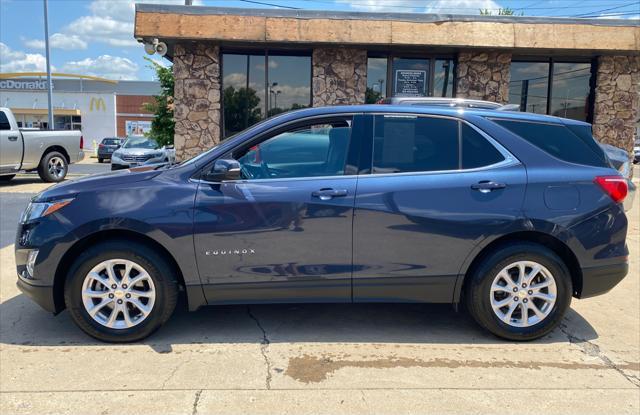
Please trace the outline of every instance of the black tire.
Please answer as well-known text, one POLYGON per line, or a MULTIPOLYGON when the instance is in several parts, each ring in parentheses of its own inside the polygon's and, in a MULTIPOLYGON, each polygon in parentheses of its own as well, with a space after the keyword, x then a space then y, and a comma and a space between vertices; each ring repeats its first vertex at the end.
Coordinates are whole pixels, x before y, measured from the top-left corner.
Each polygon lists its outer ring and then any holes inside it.
POLYGON ((552 251, 541 245, 528 242, 513 242, 506 245, 501 245, 482 260, 465 282, 464 295, 465 306, 477 323, 495 335, 507 340, 526 341, 537 339, 544 336, 558 326, 570 305, 572 296, 572 283, 570 273, 564 262, 552 251), (553 276, 556 286, 556 300, 554 306, 546 317, 539 322, 528 327, 515 327, 504 322, 496 315, 491 306, 491 286, 494 279, 502 269, 515 262, 524 260, 537 262, 547 268, 553 276))
POLYGON ((40 162, 37 170, 40 177, 43 181, 49 183, 62 181, 66 176, 68 172, 68 162, 65 156, 59 152, 55 151, 51 151, 43 156, 40 162), (63 168, 63 173, 59 175, 56 175, 50 172, 48 167, 49 163, 53 159, 60 162, 63 168))
POLYGON ((65 286, 64 296, 66 305, 75 323, 87 334, 101 341, 117 343, 134 342, 144 339, 153 333, 170 318, 175 308, 178 295, 178 288, 173 268, 154 250, 144 245, 122 240, 114 240, 95 245, 85 250, 71 267, 65 286), (155 302, 149 315, 142 321, 133 327, 118 329, 106 327, 93 319, 86 310, 83 304, 81 292, 85 277, 92 268, 104 261, 110 259, 123 259, 132 261, 142 266, 147 272, 153 281, 156 293, 155 302))
POLYGON ((102 158, 98 158, 98 163, 103 163, 104 161, 104 159, 102 158))
POLYGON ((11 174, 13 175, 8 175, 0 176, 0 182, 7 182, 11 180, 15 177, 15 174, 11 174))

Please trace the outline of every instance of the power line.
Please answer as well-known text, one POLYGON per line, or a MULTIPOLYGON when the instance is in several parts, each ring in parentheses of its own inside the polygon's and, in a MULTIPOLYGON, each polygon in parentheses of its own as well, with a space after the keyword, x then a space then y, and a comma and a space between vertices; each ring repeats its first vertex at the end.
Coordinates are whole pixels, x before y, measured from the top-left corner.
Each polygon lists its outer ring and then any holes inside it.
POLYGON ((640 3, 639 1, 636 1, 622 5, 617 6, 599 10, 586 13, 579 14, 571 16, 572 17, 583 17, 587 15, 590 15, 599 14, 607 11, 619 9, 635 5, 640 7, 640 3))
MULTIPOLYGON (((537 2, 531 3, 530 5, 516 8, 512 8, 512 10, 552 10, 575 9, 583 9, 585 8, 584 4, 571 6, 556 6, 530 7, 549 0, 540 0, 537 2)), ((415 6, 399 4, 394 3, 397 0, 385 0, 390 2, 388 3, 384 0, 377 0, 376 3, 386 8, 413 9, 427 8, 434 3, 425 3, 421 5, 415 5, 415 6)), ((481 8, 475 7, 444 7, 438 6, 437 9, 446 10, 472 10, 477 11, 481 8)), ((308 3, 331 4, 336 4, 336 1, 326 0, 302 0, 308 3)), ((353 6, 372 6, 372 3, 362 3, 352 1, 348 3, 353 6)), ((598 7, 609 6, 610 3, 606 4, 593 4, 587 7, 598 7)), ((505 8, 489 8, 486 10, 497 11, 505 8)), ((626 8, 629 4, 621 6, 626 8)), ((597 12, 588 12, 592 14, 597 12)), ((582 2, 586 0, 578 0, 582 2)), ((593 0, 596 1, 603 1, 601 0, 593 0)))
POLYGON ((598 14, 587 16, 582 16, 578 18, 588 18, 609 17, 615 17, 622 16, 635 15, 639 15, 640 17, 640 9, 639 11, 629 12, 612 13, 608 14, 598 14))
POLYGON ((254 0, 237 0, 246 3, 262 5, 275 7, 287 9, 300 10, 300 8, 291 6, 287 6, 270 3, 263 2, 254 0))

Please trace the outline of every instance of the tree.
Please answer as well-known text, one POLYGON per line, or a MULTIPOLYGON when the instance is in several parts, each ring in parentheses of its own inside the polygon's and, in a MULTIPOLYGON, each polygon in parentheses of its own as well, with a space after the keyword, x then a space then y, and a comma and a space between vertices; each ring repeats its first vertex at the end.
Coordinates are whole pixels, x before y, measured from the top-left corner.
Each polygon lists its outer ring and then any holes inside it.
POLYGON ((161 146, 174 144, 175 121, 173 117, 174 101, 173 97, 174 93, 174 79, 173 72, 171 67, 165 67, 146 57, 144 58, 151 63, 150 67, 156 71, 156 75, 160 83, 161 90, 160 95, 153 96, 154 102, 144 103, 143 108, 154 114, 154 118, 151 124, 151 130, 147 135, 153 137, 161 146))
MULTIPOLYGON (((504 7, 506 8, 499 8, 498 11, 498 15, 507 16, 516 16, 516 11, 508 7, 504 7)), ((480 14, 483 15, 491 15, 493 14, 492 10, 488 9, 484 8, 486 9, 480 9, 480 14)), ((524 16, 524 12, 520 12, 519 16, 524 16)))
POLYGON ((261 109, 259 108, 260 100, 255 90, 251 88, 240 88, 236 90, 232 85, 224 89, 223 94, 225 137, 230 133, 240 131, 257 122, 262 118, 261 109))
POLYGON ((373 104, 377 102, 381 99, 382 99, 382 95, 380 92, 376 91, 369 87, 367 87, 365 93, 365 103, 368 104, 373 104))

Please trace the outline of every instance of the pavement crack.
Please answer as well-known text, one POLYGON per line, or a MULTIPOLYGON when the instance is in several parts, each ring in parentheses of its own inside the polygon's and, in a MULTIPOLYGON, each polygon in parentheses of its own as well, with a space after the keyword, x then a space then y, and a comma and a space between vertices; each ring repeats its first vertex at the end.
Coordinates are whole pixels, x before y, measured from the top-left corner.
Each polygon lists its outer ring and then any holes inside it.
POLYGON ((266 365, 266 374, 265 381, 266 389, 269 390, 271 389, 271 382, 272 378, 271 369, 272 364, 268 356, 268 349, 270 344, 270 340, 268 338, 267 333, 257 317, 253 314, 250 307, 248 305, 247 311, 250 318, 256 323, 257 327, 261 330, 262 334, 262 338, 260 350, 266 365))
POLYGON ((596 344, 586 339, 581 338, 574 335, 569 332, 567 326, 564 324, 560 324, 560 329, 567 337, 570 343, 575 345, 586 355, 600 359, 607 367, 616 371, 619 373, 632 384, 637 387, 640 387, 640 379, 636 376, 628 374, 608 357, 605 353, 601 351, 600 347, 596 344))
POLYGON ((203 392, 202 388, 201 390, 196 391, 194 401, 192 407, 192 415, 197 415, 198 410, 198 406, 202 392, 203 392))

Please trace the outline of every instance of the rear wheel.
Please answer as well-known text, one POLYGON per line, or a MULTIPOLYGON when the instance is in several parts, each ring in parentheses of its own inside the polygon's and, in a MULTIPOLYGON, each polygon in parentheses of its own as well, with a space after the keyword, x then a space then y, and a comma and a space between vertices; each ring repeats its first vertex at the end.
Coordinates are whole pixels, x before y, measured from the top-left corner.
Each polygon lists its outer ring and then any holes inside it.
POLYGON ((570 304, 572 291, 570 274, 564 262, 552 251, 540 245, 526 242, 515 242, 497 249, 482 261, 473 273, 465 287, 465 300, 467 308, 473 317, 479 324, 499 337, 511 340, 531 340, 539 338, 547 334, 559 324, 570 304))
POLYGON ((140 340, 150 335, 169 319, 176 305, 178 288, 171 267, 154 251, 145 246, 122 241, 112 241, 89 248, 78 259, 72 268, 65 289, 65 302, 75 323, 89 335, 100 340, 110 342, 130 342, 140 340))
POLYGON ((103 163, 104 161, 104 159, 102 158, 98 158, 98 163, 103 163))
POLYGON ((53 150, 43 156, 38 167, 38 173, 41 179, 45 182, 60 182, 66 177, 68 170, 68 163, 66 157, 62 154, 53 150))

